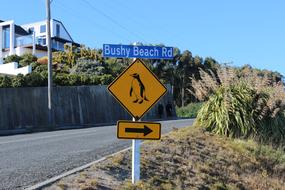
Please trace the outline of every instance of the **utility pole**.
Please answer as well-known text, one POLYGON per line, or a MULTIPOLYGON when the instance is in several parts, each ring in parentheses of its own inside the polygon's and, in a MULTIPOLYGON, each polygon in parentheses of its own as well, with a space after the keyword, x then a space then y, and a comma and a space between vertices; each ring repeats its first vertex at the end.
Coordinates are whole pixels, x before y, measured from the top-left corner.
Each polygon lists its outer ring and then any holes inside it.
POLYGON ((46 0, 46 10, 47 18, 46 22, 47 28, 47 33, 46 37, 47 41, 48 57, 48 121, 50 125, 51 125, 53 121, 52 116, 52 59, 51 42, 51 38, 50 23, 51 17, 50 4, 51 4, 50 0, 46 0))

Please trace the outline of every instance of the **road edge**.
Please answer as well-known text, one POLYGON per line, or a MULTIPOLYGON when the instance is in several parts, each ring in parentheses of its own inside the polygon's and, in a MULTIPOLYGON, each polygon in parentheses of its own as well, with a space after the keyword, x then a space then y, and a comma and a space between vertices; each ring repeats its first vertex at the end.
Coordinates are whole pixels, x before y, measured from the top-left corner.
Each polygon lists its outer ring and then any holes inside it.
POLYGON ((78 167, 61 174, 53 177, 42 182, 36 184, 30 187, 24 188, 26 190, 36 190, 41 189, 63 178, 73 174, 81 171, 92 166, 93 165, 105 160, 110 157, 114 156, 123 152, 125 152, 131 149, 131 147, 127 147, 129 148, 126 148, 117 152, 111 154, 103 157, 99 159, 78 167))
MULTIPOLYGON (((73 174, 81 171, 92 166, 94 164, 96 164, 118 154, 125 152, 132 149, 131 145, 130 147, 123 149, 119 151, 105 156, 99 159, 78 167, 70 170, 59 175, 53 177, 42 182, 36 184, 32 186, 24 188, 24 190, 36 190, 41 189, 48 186, 49 185, 58 181, 63 178, 73 174)), ((143 144, 148 141, 144 141, 140 143, 143 144)), ((194 118, 187 118, 190 119, 196 119, 194 118)), ((164 120, 167 121, 171 121, 169 120, 164 120)), ((176 120, 178 119, 174 119, 172 120, 176 120)), ((169 132, 171 132, 170 130, 169 132)))

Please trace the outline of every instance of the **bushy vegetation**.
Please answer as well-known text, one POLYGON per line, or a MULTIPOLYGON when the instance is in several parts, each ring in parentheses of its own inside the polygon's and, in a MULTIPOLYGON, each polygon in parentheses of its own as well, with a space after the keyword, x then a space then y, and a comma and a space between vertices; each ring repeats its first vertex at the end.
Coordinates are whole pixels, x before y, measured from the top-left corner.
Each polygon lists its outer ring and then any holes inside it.
POLYGON ((218 134, 234 137, 238 137, 247 138, 251 137, 263 142, 277 144, 277 145, 284 144, 285 136, 285 97, 284 86, 282 82, 277 82, 272 79, 270 75, 264 75, 262 76, 257 72, 253 70, 248 70, 240 73, 240 70, 228 67, 222 67, 217 69, 217 75, 200 70, 202 78, 199 80, 192 78, 192 85, 195 90, 188 90, 200 100, 207 100, 203 105, 198 114, 197 119, 197 123, 208 130, 218 134))
POLYGON ((178 117, 183 117, 196 118, 198 113, 198 112, 202 106, 204 104, 200 102, 198 103, 191 103, 184 107, 176 107, 176 113, 178 117))
MULTIPOLYGON (((102 58, 102 49, 93 49, 83 46, 83 45, 79 48, 72 46, 65 45, 65 51, 53 52, 53 73, 54 85, 73 85, 108 84, 126 68, 132 61, 132 59, 128 59, 102 58)), ((174 48, 174 58, 171 60, 143 60, 146 64, 158 77, 163 83, 171 85, 174 93, 174 103, 179 107, 183 107, 191 103, 201 100, 190 92, 194 90, 191 77, 198 80, 204 77, 200 71, 216 76, 217 74, 217 69, 221 66, 216 60, 210 57, 203 58, 198 56, 192 56, 191 52, 187 50, 181 53, 178 48, 174 48)), ((0 87, 21 87, 18 85, 27 86, 42 86, 47 84, 47 57, 37 59, 30 54, 28 54, 21 56, 8 56, 4 61, 7 62, 16 61, 22 66, 32 64, 33 72, 28 76, 23 77, 27 78, 36 77, 30 82, 17 82, 17 85, 0 85, 0 87)), ((261 76, 268 76, 275 82, 281 81, 282 76, 278 73, 264 70, 257 70, 247 65, 240 69, 238 75, 242 76, 245 70, 254 70, 261 76)), ((203 85, 198 88, 205 89, 203 85)), ((19 80, 12 77, 12 80, 19 80)))
POLYGON ((9 56, 4 59, 4 63, 17 62, 18 62, 20 66, 26 66, 31 64, 32 63, 37 61, 37 57, 33 56, 32 54, 28 53, 29 54, 25 54, 21 56, 13 55, 9 56))

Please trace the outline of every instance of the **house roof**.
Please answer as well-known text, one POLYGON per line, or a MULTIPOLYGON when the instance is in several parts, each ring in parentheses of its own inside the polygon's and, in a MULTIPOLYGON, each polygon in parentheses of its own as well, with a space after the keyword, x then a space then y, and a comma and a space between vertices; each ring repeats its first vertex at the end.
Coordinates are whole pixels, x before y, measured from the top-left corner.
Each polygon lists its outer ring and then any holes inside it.
MULTIPOLYGON (((15 33, 21 35, 28 35, 31 33, 28 32, 20 26, 15 24, 15 33)), ((0 20, 0 22, 5 22, 2 20, 0 20)))
POLYGON ((77 43, 76 43, 73 41, 71 41, 57 37, 52 37, 52 39, 53 39, 60 42, 65 43, 71 43, 76 46, 78 47, 81 45, 77 43))
POLYGON ((15 33, 21 35, 29 35, 30 33, 23 29, 21 26, 15 25, 15 33))

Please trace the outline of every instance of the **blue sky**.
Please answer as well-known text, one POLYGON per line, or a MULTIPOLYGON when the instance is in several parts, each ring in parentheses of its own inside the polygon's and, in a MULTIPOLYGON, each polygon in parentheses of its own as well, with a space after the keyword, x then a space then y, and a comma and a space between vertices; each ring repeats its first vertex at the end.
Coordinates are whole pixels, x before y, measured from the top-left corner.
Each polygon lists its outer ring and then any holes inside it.
MULTIPOLYGON (((248 64, 261 69, 267 69, 277 71, 285 75, 285 61, 284 57, 285 53, 285 0, 241 0, 237 1, 221 0, 175 0, 109 0, 105 1, 93 0, 53 0, 52 5, 52 18, 61 20, 69 31, 75 41, 82 43, 95 48, 102 48, 102 43, 124 44, 128 44, 139 41, 139 42, 155 44, 162 43, 168 46, 173 46, 177 47, 183 51, 187 49, 191 51, 193 55, 198 55, 203 57, 210 56, 214 58, 221 63, 231 63, 236 66, 248 64)), ((18 24, 28 23, 45 19, 45 0, 22 0, 6 1, 1 1, 0 15, 0 19, 5 20, 13 19, 18 24)))

